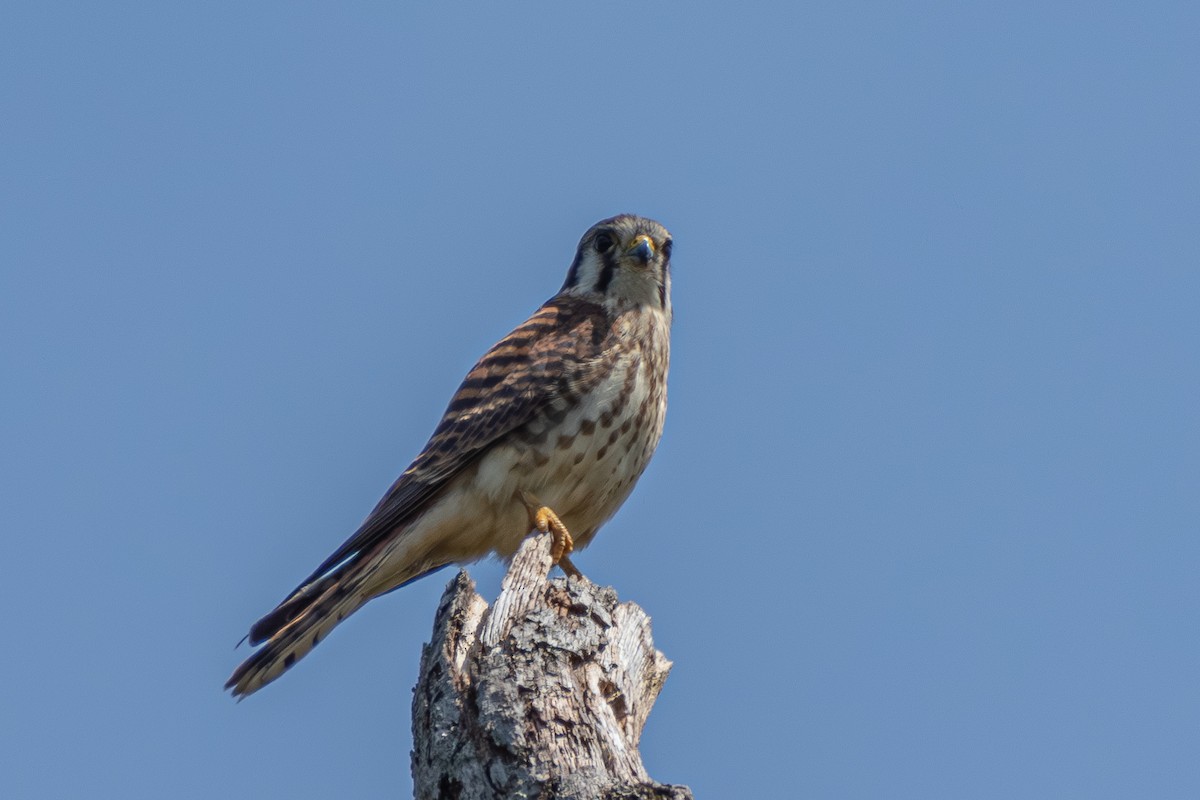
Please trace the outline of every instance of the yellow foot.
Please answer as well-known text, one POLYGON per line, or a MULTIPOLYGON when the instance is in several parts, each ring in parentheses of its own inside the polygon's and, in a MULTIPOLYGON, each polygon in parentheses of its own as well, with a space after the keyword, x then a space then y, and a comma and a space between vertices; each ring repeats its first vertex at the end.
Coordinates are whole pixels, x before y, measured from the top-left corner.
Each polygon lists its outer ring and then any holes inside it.
POLYGON ((533 526, 537 531, 544 533, 549 532, 552 537, 551 555, 553 564, 560 566, 566 574, 581 577, 583 576, 568 557, 574 548, 574 543, 569 531, 552 509, 539 503, 536 499, 526 493, 521 494, 529 512, 533 526))
POLYGON ((540 506, 534 512, 534 527, 541 532, 549 532, 552 536, 551 554, 553 563, 557 564, 571 553, 573 549, 573 540, 568 530, 551 508, 544 506, 540 506))

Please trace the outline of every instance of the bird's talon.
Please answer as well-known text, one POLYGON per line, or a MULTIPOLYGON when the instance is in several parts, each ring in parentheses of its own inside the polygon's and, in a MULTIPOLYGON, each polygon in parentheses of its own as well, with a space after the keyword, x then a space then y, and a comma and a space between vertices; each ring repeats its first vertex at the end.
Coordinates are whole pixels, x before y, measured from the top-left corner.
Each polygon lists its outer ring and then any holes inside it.
POLYGON ((542 533, 550 533, 552 537, 551 548, 552 564, 557 565, 573 551, 574 543, 568 529, 553 510, 537 501, 533 496, 525 492, 521 492, 520 496, 529 511, 532 524, 535 529, 542 533))
POLYGON ((552 535, 551 551, 552 563, 557 564, 573 551, 573 540, 568 530, 551 508, 542 505, 535 512, 535 526, 539 532, 548 532, 552 535))

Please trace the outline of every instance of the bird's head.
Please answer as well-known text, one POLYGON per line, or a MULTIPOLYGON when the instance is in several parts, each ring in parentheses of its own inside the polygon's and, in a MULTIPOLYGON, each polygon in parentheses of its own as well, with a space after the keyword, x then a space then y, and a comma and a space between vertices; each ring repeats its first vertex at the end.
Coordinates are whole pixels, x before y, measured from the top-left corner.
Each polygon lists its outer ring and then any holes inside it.
POLYGON ((667 230, 656 221, 633 215, 624 214, 601 221, 588 230, 581 239, 561 293, 590 298, 615 309, 649 306, 670 314, 670 262, 672 239, 667 230))

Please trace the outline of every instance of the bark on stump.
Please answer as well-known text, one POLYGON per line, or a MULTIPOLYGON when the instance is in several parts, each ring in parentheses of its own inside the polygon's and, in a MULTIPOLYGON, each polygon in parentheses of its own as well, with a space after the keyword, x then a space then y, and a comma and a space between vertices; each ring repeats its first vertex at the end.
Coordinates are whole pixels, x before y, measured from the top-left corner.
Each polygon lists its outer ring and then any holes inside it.
POLYGON ((413 780, 417 799, 491 800, 501 798, 562 798, 573 800, 693 799, 687 787, 657 784, 645 772, 637 747, 645 721, 672 665, 653 645, 648 615, 634 603, 619 604, 614 590, 574 578, 550 580, 550 535, 529 536, 514 558, 492 609, 475 591, 474 583, 464 570, 448 585, 435 618, 432 641, 423 650, 413 706, 413 780))

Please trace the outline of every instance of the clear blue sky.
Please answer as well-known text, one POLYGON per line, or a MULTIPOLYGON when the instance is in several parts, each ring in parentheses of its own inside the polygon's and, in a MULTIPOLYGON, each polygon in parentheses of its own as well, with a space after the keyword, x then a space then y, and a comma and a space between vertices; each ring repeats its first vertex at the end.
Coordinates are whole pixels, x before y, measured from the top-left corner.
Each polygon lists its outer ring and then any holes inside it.
MULTIPOLYGON (((1193 3, 863 3, 439 4, 45 3, 8 9, 0 32, 0 597, 5 607, 0 675, 0 795, 9 798, 409 797, 410 687, 447 572, 371 604, 276 685, 238 705, 221 692, 245 630, 349 534, 424 442, 458 381, 480 353, 559 288, 578 236, 597 219, 625 210, 659 218, 676 236, 674 357, 666 438, 632 500, 575 563, 652 614, 657 643, 676 664, 642 742, 650 773, 712 798, 1194 798, 1200 796, 1200 244, 1200 12, 1193 3)), ((493 592, 500 569, 487 563, 472 571, 493 592)))

